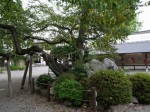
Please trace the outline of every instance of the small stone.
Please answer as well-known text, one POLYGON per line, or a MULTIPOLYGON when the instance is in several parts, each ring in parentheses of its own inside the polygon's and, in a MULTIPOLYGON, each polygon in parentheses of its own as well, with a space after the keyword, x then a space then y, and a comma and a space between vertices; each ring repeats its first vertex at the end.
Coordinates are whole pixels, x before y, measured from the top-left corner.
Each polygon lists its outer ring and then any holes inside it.
POLYGON ((73 105, 71 104, 73 103, 69 101, 65 101, 64 104, 64 105, 69 106, 73 105))
POLYGON ((87 108, 87 104, 85 102, 82 106, 83 109, 86 109, 87 108))
POLYGON ((54 87, 51 87, 50 90, 50 94, 53 95, 54 95, 54 87))
POLYGON ((131 103, 136 104, 138 104, 138 101, 136 97, 132 97, 131 102, 131 103))
POLYGON ((132 106, 135 104, 131 103, 128 105, 132 106))

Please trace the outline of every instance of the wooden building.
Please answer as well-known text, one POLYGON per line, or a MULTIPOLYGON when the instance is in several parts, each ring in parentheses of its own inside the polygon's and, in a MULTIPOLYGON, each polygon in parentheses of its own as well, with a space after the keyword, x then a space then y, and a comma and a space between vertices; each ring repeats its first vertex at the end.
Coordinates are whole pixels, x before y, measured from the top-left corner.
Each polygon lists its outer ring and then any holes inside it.
POLYGON ((116 49, 117 47, 117 52, 120 56, 120 59, 117 59, 115 60, 117 65, 120 66, 133 69, 148 69, 148 68, 150 64, 150 41, 143 41, 145 42, 140 42, 128 43, 124 43, 115 45, 116 49))

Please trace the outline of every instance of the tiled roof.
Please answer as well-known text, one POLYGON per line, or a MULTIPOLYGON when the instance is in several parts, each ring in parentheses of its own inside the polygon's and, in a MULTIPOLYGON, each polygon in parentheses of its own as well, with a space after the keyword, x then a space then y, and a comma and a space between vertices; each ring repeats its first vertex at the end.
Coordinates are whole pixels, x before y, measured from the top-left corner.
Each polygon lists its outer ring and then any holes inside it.
POLYGON ((144 42, 127 43, 124 43, 115 45, 115 46, 117 49, 117 53, 135 53, 146 52, 150 52, 150 41, 146 41, 144 42))

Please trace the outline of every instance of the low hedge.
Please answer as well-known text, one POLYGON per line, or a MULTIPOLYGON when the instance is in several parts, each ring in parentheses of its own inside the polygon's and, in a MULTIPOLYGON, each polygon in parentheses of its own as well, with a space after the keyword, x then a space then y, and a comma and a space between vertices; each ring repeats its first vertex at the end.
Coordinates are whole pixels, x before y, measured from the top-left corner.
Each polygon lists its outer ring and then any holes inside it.
POLYGON ((109 107, 110 105, 114 105, 126 103, 130 102, 130 101, 132 97, 132 85, 131 83, 123 72, 110 70, 105 70, 107 71, 99 71, 95 73, 89 78, 89 82, 92 87, 96 87, 98 93, 97 100, 99 104, 105 107, 109 107))
POLYGON ((133 85, 133 96, 135 96, 138 100, 139 103, 146 104, 150 104, 150 75, 147 73, 136 73, 136 74, 129 76, 129 78, 131 81, 133 85))
POLYGON ((25 66, 19 66, 11 65, 10 68, 10 70, 24 70, 25 68, 25 66))

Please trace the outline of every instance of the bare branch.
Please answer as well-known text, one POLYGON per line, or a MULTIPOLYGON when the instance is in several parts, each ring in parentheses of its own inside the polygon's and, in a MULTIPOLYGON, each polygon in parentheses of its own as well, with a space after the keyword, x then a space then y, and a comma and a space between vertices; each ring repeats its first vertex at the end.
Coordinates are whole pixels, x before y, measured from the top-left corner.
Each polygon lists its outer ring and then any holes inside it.
POLYGON ((65 39, 61 39, 56 41, 50 41, 44 38, 39 37, 35 36, 37 37, 31 36, 26 36, 25 39, 26 40, 30 38, 33 39, 40 40, 52 45, 58 44, 64 42, 64 43, 68 43, 70 42, 65 39))
POLYGON ((44 30, 50 26, 52 26, 56 27, 60 29, 67 30, 70 32, 72 30, 70 28, 56 24, 57 23, 52 23, 54 24, 47 24, 41 28, 37 30, 32 31, 35 32, 39 32, 44 30))
POLYGON ((2 57, 7 59, 15 55, 8 53, 0 53, 0 57, 1 55, 2 57))
POLYGON ((102 38, 100 37, 104 34, 97 34, 97 35, 84 39, 87 40, 95 40, 99 38, 102 38))
POLYGON ((66 30, 70 31, 70 28, 63 26, 61 26, 57 24, 49 24, 56 27, 57 27, 57 28, 66 30))
POLYGON ((32 32, 37 33, 35 32, 40 32, 44 30, 48 27, 49 27, 49 25, 45 25, 45 26, 41 28, 36 30, 32 30, 32 32))

